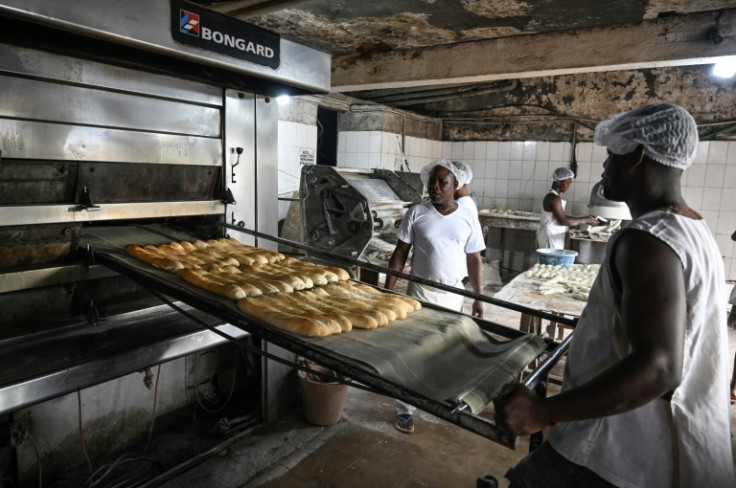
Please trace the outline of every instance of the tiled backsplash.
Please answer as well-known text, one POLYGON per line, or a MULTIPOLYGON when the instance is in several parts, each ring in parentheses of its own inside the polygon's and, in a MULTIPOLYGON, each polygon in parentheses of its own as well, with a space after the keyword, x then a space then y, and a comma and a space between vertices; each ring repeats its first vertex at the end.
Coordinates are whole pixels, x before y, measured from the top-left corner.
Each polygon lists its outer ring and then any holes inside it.
POLYGON ((402 164, 401 150, 407 162, 409 171, 419 172, 423 166, 438 158, 442 151, 442 142, 407 137, 402 148, 401 138, 398 134, 376 131, 354 131, 340 133, 338 139, 337 157, 339 166, 369 169, 376 168, 398 170, 407 170, 402 164))
MULTIPOLYGON (((278 121, 278 189, 279 197, 291 198, 294 192, 299 190, 301 174, 302 160, 304 155, 316 155, 317 145, 317 127, 310 125, 286 121, 278 121)), ((279 200, 278 205, 278 219, 283 219, 287 213, 290 202, 279 200)))
MULTIPOLYGON (((420 171, 424 165, 438 158, 458 159, 471 165, 475 174, 469 188, 479 208, 499 208, 539 212, 542 199, 551 184, 551 175, 555 168, 570 165, 572 145, 568 143, 555 143, 531 141, 517 142, 478 141, 468 142, 440 142, 407 137, 404 152, 411 171, 420 171)), ((686 201, 705 218, 722 252, 727 278, 736 279, 736 244, 729 238, 736 229, 736 142, 715 141, 699 143, 697 160, 683 175, 683 191, 686 201)), ((340 132, 338 140, 338 164, 343 167, 400 169, 400 159, 396 134, 373 131, 359 132, 340 132)), ((589 143, 580 143, 576 145, 577 176, 569 191, 562 195, 568 201, 567 212, 575 215, 586 215, 591 188, 600 179, 606 154, 605 148, 589 143)), ((534 244, 530 237, 512 233, 503 246, 508 250, 523 250, 534 244)), ((511 258, 510 267, 518 271, 526 266, 526 262, 515 263, 515 256, 506 256, 511 258)))

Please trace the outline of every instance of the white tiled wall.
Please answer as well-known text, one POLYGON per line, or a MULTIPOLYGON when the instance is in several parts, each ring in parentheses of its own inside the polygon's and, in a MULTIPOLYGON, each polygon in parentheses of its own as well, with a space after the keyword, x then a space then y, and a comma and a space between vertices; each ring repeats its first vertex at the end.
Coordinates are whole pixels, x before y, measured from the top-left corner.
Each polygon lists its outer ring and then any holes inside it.
MULTIPOLYGON (((571 143, 521 142, 444 142, 442 157, 465 161, 473 166, 474 178, 469 187, 480 208, 501 208, 540 212, 542 198, 551 184, 550 175, 556 167, 569 166, 571 159, 571 143)), ((730 238, 736 227, 736 142, 716 141, 699 143, 697 160, 683 175, 683 192, 687 203, 703 215, 715 237, 723 256, 727 279, 736 279, 736 244, 730 238)), ((605 148, 589 143, 581 143, 576 146, 577 176, 572 186, 562 197, 568 201, 567 212, 574 215, 588 214, 587 204, 592 186, 599 181, 606 154, 605 148)), ((531 237, 519 232, 508 237, 504 245, 505 249, 524 249, 534 245, 531 237)), ((516 263, 523 269, 526 263, 516 263)), ((515 259, 511 256, 512 266, 515 259)))
POLYGON ((724 258, 724 264, 727 278, 736 280, 736 244, 729 238, 736 229, 736 142, 714 141, 699 143, 697 160, 693 164, 684 174, 683 189, 685 200, 703 215, 715 237, 724 258))
MULTIPOLYGON (((467 142, 444 142, 406 137, 404 152, 411 171, 418 171, 426 164, 437 158, 457 159, 471 164, 475 177, 468 187, 480 208, 500 208, 539 212, 542 199, 551 184, 550 177, 555 168, 570 165, 572 144, 568 143, 557 143, 530 141, 514 142, 479 141, 467 142)), ((736 244, 729 238, 736 229, 736 142, 715 141, 699 143, 698 160, 684 173, 683 190, 686 201, 703 215, 710 227, 723 254, 727 279, 736 279, 736 244)), ((338 139, 338 165, 346 167, 400 169, 400 159, 396 134, 377 131, 340 132, 338 139)), ((580 143, 576 145, 577 177, 570 189, 562 197, 568 201, 567 212, 575 215, 586 215, 591 188, 599 180, 606 154, 605 148, 589 143, 580 143)), ((506 261, 511 270, 522 271, 529 264, 522 259, 533 259, 534 239, 531 232, 513 231, 505 236, 506 261)), ((281 172, 282 150, 286 146, 281 142, 279 155, 281 172)), ((280 121, 278 140, 282 141, 282 126, 280 121)), ((284 161, 292 162, 297 158, 285 157, 284 161)), ((499 256, 488 255, 495 260, 499 256)))
MULTIPOLYGON (((376 168, 398 170, 402 170, 400 152, 401 136, 397 134, 378 131, 346 131, 338 133, 337 166, 369 169, 376 168)), ((426 164, 440 157, 442 142, 406 136, 403 151, 410 171, 418 172, 426 164)))
MULTIPOLYGON (((280 197, 291 198, 294 192, 299 189, 301 172, 300 155, 306 149, 316 156, 317 146, 317 126, 285 121, 278 121, 278 192, 280 197)), ((279 201, 278 215, 279 221, 285 217, 289 205, 289 201, 279 201)))

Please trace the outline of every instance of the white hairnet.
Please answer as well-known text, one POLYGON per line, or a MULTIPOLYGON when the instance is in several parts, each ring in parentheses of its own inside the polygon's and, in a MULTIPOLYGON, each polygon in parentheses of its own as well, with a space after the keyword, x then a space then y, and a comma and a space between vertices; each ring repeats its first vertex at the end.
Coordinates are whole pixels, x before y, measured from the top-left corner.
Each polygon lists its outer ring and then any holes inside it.
POLYGON ((471 167, 467 164, 457 160, 453 160, 451 163, 455 169, 455 173, 458 184, 458 188, 470 183, 473 177, 473 173, 471 167))
POLYGON ((595 128, 594 143, 607 147, 612 153, 620 155, 631 153, 641 144, 644 148, 644 153, 653 160, 670 167, 685 169, 694 161, 699 137, 695 120, 684 108, 674 104, 655 104, 620 113, 599 123, 595 128))
POLYGON ((461 187, 460 180, 458 176, 457 169, 452 163, 452 162, 444 159, 440 159, 432 162, 423 167, 420 173, 420 177, 422 182, 424 186, 427 186, 429 180, 429 176, 432 170, 437 166, 441 166, 446 168, 452 172, 456 180, 458 180, 458 188, 461 187))
POLYGON ((552 181, 559 181, 574 178, 574 173, 571 169, 564 167, 560 167, 555 169, 552 175, 552 181))

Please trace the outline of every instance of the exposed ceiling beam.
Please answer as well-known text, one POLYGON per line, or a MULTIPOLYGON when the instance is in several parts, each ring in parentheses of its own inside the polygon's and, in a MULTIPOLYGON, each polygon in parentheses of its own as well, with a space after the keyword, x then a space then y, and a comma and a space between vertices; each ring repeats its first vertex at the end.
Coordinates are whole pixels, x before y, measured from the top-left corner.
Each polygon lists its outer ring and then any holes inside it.
POLYGON ((266 15, 275 11, 293 7, 308 0, 233 0, 214 3, 210 6, 213 10, 243 19, 253 17, 266 15))
POLYGON ((736 55, 736 8, 717 12, 670 17, 636 24, 550 34, 528 35, 455 44, 422 49, 376 53, 370 56, 338 62, 333 61, 332 92, 343 92, 450 84, 470 83, 544 76, 629 69, 636 69, 713 63, 718 57, 736 55), (709 39, 708 33, 715 25, 720 13, 720 44, 709 39))

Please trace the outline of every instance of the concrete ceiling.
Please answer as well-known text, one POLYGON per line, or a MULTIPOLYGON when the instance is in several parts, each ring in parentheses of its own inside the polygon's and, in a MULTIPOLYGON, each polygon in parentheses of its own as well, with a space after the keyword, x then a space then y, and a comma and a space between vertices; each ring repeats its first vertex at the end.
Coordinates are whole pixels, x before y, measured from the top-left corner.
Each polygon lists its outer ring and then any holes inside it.
POLYGON ((585 0, 366 0, 235 0, 214 2, 202 1, 198 3, 278 33, 283 37, 333 54, 332 93, 443 119, 444 136, 451 139, 500 138, 526 138, 532 134, 549 139, 569 136, 571 121, 584 128, 613 113, 647 103, 666 101, 679 103, 691 110, 711 138, 731 138, 736 124, 735 81, 712 78, 710 68, 716 58, 736 54, 736 0, 614 0, 602 3, 585 0))

